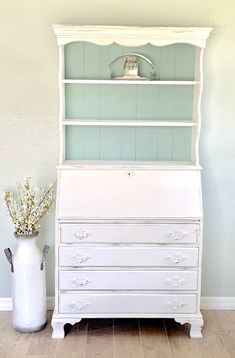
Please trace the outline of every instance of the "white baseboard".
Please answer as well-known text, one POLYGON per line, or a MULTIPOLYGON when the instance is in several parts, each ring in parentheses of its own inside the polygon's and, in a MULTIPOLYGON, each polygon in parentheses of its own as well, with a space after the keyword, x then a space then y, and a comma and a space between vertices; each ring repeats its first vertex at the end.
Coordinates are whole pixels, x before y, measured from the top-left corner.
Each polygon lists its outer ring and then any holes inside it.
MULTIPOLYGON (((234 310, 235 308, 235 297, 219 297, 203 296, 201 299, 201 309, 208 310, 234 310)), ((0 311, 11 311, 12 309, 12 299, 10 298, 0 298, 0 311)), ((54 297, 47 297, 47 306, 48 310, 53 310, 54 308, 54 297)))
POLYGON ((0 298, 0 311, 11 311, 12 309, 12 299, 10 298, 0 298))
MULTIPOLYGON (((12 309, 12 298, 10 297, 6 298, 0 298, 0 311, 11 311, 12 309)), ((47 309, 49 310, 53 310, 54 308, 54 297, 49 297, 51 296, 47 297, 47 309)))
POLYGON ((235 297, 220 297, 206 296, 202 296, 201 299, 201 309, 208 310, 234 310, 235 308, 235 297))
POLYGON ((53 310, 54 308, 54 306, 55 298, 51 296, 48 296, 47 299, 47 309, 49 310, 53 310))

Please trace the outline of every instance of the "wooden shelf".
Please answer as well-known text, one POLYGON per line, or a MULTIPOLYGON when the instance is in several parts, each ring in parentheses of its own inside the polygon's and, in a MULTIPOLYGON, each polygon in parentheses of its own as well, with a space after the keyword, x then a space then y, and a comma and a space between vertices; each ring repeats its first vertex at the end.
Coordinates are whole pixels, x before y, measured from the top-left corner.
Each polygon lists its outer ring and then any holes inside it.
POLYGON ((135 169, 163 169, 167 170, 170 169, 174 170, 175 169, 183 169, 181 170, 190 169, 194 170, 197 169, 201 170, 201 166, 197 165, 191 161, 134 161, 102 160, 65 160, 62 164, 57 167, 58 168, 70 169, 74 169, 74 167, 87 167, 87 169, 106 169, 111 167, 114 169, 130 168, 135 169))
POLYGON ((87 119, 67 120, 67 119, 63 121, 63 125, 88 126, 131 126, 152 127, 192 127, 197 126, 197 123, 192 121, 167 120, 164 121, 160 120, 97 120, 87 119))
POLYGON ((183 85, 183 86, 188 85, 192 86, 200 83, 199 81, 181 81, 175 80, 167 81, 169 80, 164 81, 160 80, 112 80, 103 80, 95 79, 97 80, 89 79, 65 79, 61 81, 65 84, 92 84, 113 85, 124 85, 122 84, 129 85, 180 85, 178 86, 183 85))

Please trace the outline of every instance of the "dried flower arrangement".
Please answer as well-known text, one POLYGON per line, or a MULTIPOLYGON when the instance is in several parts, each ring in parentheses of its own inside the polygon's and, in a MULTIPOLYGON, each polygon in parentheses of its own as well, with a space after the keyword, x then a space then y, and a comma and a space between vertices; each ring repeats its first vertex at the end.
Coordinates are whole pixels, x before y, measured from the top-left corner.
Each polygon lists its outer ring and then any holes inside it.
POLYGON ((17 192, 8 191, 4 191, 3 195, 8 213, 15 227, 15 233, 24 235, 31 234, 38 234, 40 225, 39 224, 40 220, 48 213, 51 207, 53 207, 55 200, 55 189, 54 185, 50 185, 46 187, 42 188, 36 187, 32 187, 31 182, 31 177, 25 177, 25 180, 22 186, 18 185, 17 192))

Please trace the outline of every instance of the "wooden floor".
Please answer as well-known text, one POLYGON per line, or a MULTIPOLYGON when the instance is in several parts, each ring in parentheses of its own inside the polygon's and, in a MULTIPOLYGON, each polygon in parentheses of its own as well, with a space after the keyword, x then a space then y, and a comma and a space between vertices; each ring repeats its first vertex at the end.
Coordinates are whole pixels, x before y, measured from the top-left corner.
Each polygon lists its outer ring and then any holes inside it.
MULTIPOLYGON (((64 340, 52 340, 50 323, 44 330, 37 333, 29 334, 16 332, 12 327, 11 320, 11 312, 0 312, 0 358, 87 358, 173 358, 228 358, 235 357, 235 311, 204 311, 203 313, 205 324, 203 331, 204 338, 199 340, 193 340, 188 337, 188 325, 181 326, 173 320, 149 319, 125 319, 83 320, 74 326, 66 326, 66 336, 64 340)), ((51 317, 51 312, 48 312, 48 322, 51 317)))

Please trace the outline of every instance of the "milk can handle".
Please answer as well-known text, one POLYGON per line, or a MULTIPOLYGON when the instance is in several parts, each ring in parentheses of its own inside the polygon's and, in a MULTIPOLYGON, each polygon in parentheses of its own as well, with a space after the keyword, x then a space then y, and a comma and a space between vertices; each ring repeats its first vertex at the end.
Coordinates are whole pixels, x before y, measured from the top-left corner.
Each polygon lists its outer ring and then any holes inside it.
POLYGON ((5 254, 7 259, 11 266, 11 272, 14 272, 14 267, 12 259, 12 255, 13 256, 10 248, 6 248, 5 250, 4 248, 4 252, 5 254))
POLYGON ((42 256, 41 264, 40 266, 40 270, 43 270, 44 267, 44 263, 47 255, 49 251, 49 246, 47 245, 45 245, 43 249, 42 256))

